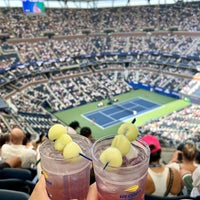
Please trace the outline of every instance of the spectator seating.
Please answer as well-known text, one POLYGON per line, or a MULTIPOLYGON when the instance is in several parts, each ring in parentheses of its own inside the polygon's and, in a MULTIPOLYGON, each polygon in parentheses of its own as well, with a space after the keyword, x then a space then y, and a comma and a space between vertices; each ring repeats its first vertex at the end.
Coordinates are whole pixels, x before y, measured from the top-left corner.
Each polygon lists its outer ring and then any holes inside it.
MULTIPOLYGON (((57 9, 47 8, 47 16, 29 16, 28 18, 20 13, 18 8, 1 8, 0 13, 10 22, 9 26, 4 20, 0 19, 4 31, 10 32, 15 41, 3 41, 0 50, 0 57, 1 69, 9 69, 0 74, 0 82, 1 96, 10 102, 12 106, 11 112, 17 112, 11 117, 13 120, 12 126, 17 125, 26 126, 37 133, 41 131, 41 127, 47 128, 53 122, 52 115, 46 122, 44 117, 36 117, 34 113, 39 113, 46 114, 45 109, 52 112, 70 108, 94 101, 100 101, 107 97, 108 93, 115 95, 130 91, 131 89, 124 80, 125 74, 128 81, 138 81, 143 84, 148 84, 155 87, 159 87, 179 93, 180 91, 187 92, 187 87, 195 74, 197 74, 196 66, 199 66, 200 61, 191 58, 191 56, 199 55, 199 42, 198 35, 193 34, 193 32, 200 30, 198 23, 198 15, 200 7, 198 3, 191 2, 186 4, 165 5, 159 6, 159 13, 155 12, 157 6, 128 7, 124 8, 110 8, 94 10, 86 9, 57 9), (62 36, 58 41, 56 37, 50 40, 41 36, 46 29, 50 29, 62 36), (151 34, 140 31, 145 27, 152 26, 157 30, 163 30, 162 34, 155 31, 151 34), (106 52, 138 52, 135 54, 129 55, 112 54, 104 55, 99 54, 106 52), (190 31, 180 33, 168 32, 169 28, 181 24, 178 28, 182 31, 190 31), (89 37, 86 35, 80 35, 83 29, 90 29, 91 33, 89 37), (115 28, 116 33, 109 33, 103 30, 110 28, 115 28), (95 17, 97 13, 100 17, 97 22, 95 17), (65 10, 69 10, 68 17, 66 17, 65 10), (83 55, 91 55, 91 58, 87 56, 84 59, 83 55), (187 23, 190 18, 193 23, 187 23), (22 26, 16 26, 19 22, 22 26), (15 68, 15 64, 21 64, 15 68), (174 57, 168 55, 173 53, 174 57), (173 21, 169 19, 173 16, 173 21), (98 54, 95 58, 93 54, 98 54), (89 87, 93 84, 94 88, 89 87), (169 10, 166 14, 166 8, 169 10), (136 16, 138 20, 134 20, 136 16), (26 22, 30 20, 30 24, 26 22), (22 25, 26 23, 26 27, 22 25), (75 33, 79 33, 78 37, 75 33), (127 21, 127 14, 129 17, 127 21)), ((169 138, 178 123, 172 123, 172 129, 164 127, 161 135, 169 138)), ((194 87, 193 95, 199 95, 199 85, 195 82, 194 87)), ((177 134, 177 138, 183 140, 188 136, 185 134, 177 134)), ((6 125, 2 127, 3 131, 7 130, 8 123, 7 119, 2 122, 6 125)), ((197 125, 194 125, 193 133, 197 125)))
POLYGON ((32 192, 35 186, 36 185, 32 182, 28 180, 24 180, 15 178, 10 178, 8 179, 0 179, 0 190, 3 189, 12 191, 16 191, 23 192, 30 195, 32 192))
POLYGON ((199 200, 197 198, 193 198, 189 196, 184 196, 180 195, 182 196, 170 197, 163 197, 152 195, 145 194, 145 200, 192 200, 196 199, 199 200))
POLYGON ((13 168, 5 168, 1 170, 0 171, 0 189, 13 190, 23 192, 29 194, 31 194, 35 186, 35 182, 33 181, 36 175, 37 175, 36 170, 32 169, 13 168))
POLYGON ((25 180, 33 180, 33 178, 34 178, 32 173, 31 171, 27 169, 17 168, 5 168, 1 170, 0 171, 0 179, 6 179, 13 178, 25 180))
POLYGON ((28 200, 30 196, 30 195, 27 194, 23 192, 15 191, 8 190, 4 189, 0 189, 0 192, 1 200, 12 200, 10 199, 15 200, 28 200))
MULTIPOLYGON (((106 98, 108 94, 115 95, 128 92, 132 89, 124 79, 126 70, 127 81, 137 81, 141 83, 174 91, 178 93, 182 91, 188 93, 187 87, 197 71, 200 61, 191 58, 199 55, 199 36, 194 33, 200 30, 198 21, 200 6, 199 2, 179 3, 178 4, 153 6, 108 8, 104 9, 67 9, 47 8, 45 16, 27 16, 22 14, 20 8, 0 8, 1 22, 0 32, 9 32, 15 41, 2 42, 0 49, 0 70, 4 71, 0 75, 0 95, 10 102, 12 115, 8 117, 2 116, 0 129, 1 133, 8 132, 10 127, 18 125, 24 127, 36 133, 46 132, 55 119, 52 115, 48 115, 46 111, 52 112, 70 108, 94 101, 100 101, 106 98), (130 52, 137 52, 137 55, 107 55, 83 58, 83 55, 99 55, 105 52, 115 52, 119 53, 130 52), (60 34, 63 38, 50 39, 43 37, 43 33, 51 29, 56 36, 60 34), (159 32, 148 33, 142 32, 144 27, 152 27, 159 32), (171 27, 178 26, 182 33, 170 31, 171 27), (90 36, 80 35, 86 29, 90 29, 90 36), (108 35, 107 29, 117 31, 108 35), (170 58, 169 53, 176 56, 170 58)), ((199 119, 199 107, 193 106, 185 110, 176 112, 161 119, 150 122, 142 127, 144 131, 152 131, 164 138, 174 141, 183 141, 189 136, 183 127, 187 126, 190 130, 192 135, 198 131, 199 119), (193 116, 194 110, 197 116, 193 116)), ((19 185, 19 189, 29 189, 24 192, 30 193, 31 189, 27 184, 29 177, 24 182, 18 177, 12 178, 12 173, 6 173, 11 177, 4 181, 0 186, 9 188, 9 184, 19 185)), ((199 85, 195 82, 190 89, 192 95, 199 96, 199 85)), ((151 198, 158 199, 158 197, 146 196, 147 200, 151 198)), ((1 200, 3 195, 0 190, 1 200)))

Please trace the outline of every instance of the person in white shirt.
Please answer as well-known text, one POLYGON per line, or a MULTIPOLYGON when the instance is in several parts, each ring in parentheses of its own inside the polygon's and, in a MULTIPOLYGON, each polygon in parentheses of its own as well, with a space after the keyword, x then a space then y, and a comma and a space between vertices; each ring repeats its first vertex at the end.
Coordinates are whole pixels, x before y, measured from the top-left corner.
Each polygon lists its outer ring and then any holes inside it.
POLYGON ((181 192, 182 186, 182 182, 181 177, 179 173, 179 171, 172 167, 171 168, 161 162, 161 153, 162 151, 161 146, 159 140, 156 136, 146 134, 148 135, 143 136, 142 139, 149 147, 150 149, 150 155, 149 166, 148 170, 147 177, 145 192, 146 194, 160 196, 164 197, 165 196, 176 196, 181 192))
POLYGON ((200 166, 198 166, 195 170, 192 175, 192 179, 193 183, 192 181, 193 188, 190 195, 192 196, 190 197, 195 197, 200 196, 200 166))
POLYGON ((24 168, 29 168, 36 163, 36 151, 32 149, 28 148, 24 145, 23 146, 23 141, 25 136, 24 132, 19 128, 15 128, 11 130, 10 137, 10 143, 8 144, 4 144, 1 149, 1 154, 2 160, 5 160, 11 157, 17 156, 21 158, 21 167, 24 168))

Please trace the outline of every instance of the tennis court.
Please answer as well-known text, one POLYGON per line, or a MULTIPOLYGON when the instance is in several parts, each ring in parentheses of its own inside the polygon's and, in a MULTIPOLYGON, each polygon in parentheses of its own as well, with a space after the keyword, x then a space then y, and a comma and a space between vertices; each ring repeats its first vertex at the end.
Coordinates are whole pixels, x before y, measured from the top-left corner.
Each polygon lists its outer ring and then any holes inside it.
POLYGON ((91 112, 83 114, 84 117, 97 125, 102 128, 107 128, 111 126, 137 116, 143 113, 157 108, 162 106, 158 104, 147 100, 140 97, 127 101, 124 101, 120 103, 115 103, 110 106, 91 112))

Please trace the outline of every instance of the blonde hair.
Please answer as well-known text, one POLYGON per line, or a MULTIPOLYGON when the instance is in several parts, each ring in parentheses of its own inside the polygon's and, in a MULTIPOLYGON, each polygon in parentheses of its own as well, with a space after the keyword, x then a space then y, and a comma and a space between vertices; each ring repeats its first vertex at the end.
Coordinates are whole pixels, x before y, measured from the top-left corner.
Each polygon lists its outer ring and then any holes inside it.
POLYGON ((197 151, 196 148, 195 144, 191 143, 185 143, 183 149, 182 148, 183 155, 187 160, 191 161, 195 159, 197 151))

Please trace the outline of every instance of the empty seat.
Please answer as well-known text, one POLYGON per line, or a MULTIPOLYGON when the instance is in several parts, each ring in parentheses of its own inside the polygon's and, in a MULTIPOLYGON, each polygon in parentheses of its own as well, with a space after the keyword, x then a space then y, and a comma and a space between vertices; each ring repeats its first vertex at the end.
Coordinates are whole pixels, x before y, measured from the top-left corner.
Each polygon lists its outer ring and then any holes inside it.
POLYGON ((23 192, 15 191, 0 189, 0 199, 3 200, 28 200, 30 196, 27 194, 23 192))
POLYGON ((157 196, 153 195, 145 194, 145 200, 192 200, 196 199, 189 196, 182 195, 178 196, 170 197, 157 196))
MULTIPOLYGON (((30 195, 32 192, 35 186, 35 183, 32 182, 28 180, 24 180, 20 179, 8 178, 10 179, 0 179, 0 189, 3 189, 12 191, 16 191, 23 192, 30 195)), ((1 194, 0 197, 1 200, 2 200, 1 198, 1 194)))
POLYGON ((1 179, 16 178, 24 180, 32 180, 33 178, 32 172, 30 170, 21 168, 3 168, 5 169, 0 170, 0 177, 1 179))

